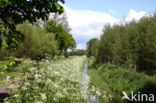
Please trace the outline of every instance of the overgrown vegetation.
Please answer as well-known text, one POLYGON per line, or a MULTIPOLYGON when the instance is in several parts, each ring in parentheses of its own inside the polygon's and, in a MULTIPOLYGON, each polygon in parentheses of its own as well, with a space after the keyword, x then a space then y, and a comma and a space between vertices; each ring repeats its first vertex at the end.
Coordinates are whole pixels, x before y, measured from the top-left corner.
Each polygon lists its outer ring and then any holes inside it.
POLYGON ((82 68, 87 57, 83 56, 80 57, 71 57, 67 59, 63 59, 55 61, 43 60, 45 61, 40 62, 40 64, 36 67, 30 68, 26 70, 24 75, 23 79, 22 79, 19 87, 10 87, 11 92, 12 92, 11 96, 7 99, 5 99, 5 103, 9 102, 12 103, 18 102, 23 103, 21 102, 38 103, 42 102, 44 103, 48 102, 53 103, 78 103, 76 102, 83 103, 87 103, 88 99, 86 95, 86 94, 83 93, 84 88, 86 88, 84 84, 84 87, 82 82, 83 75, 83 70, 82 68))
MULTIPOLYGON (((133 21, 120 24, 110 25, 106 25, 103 30, 103 34, 101 36, 100 40, 94 38, 88 41, 87 46, 87 55, 89 58, 90 67, 89 74, 91 76, 91 80, 90 84, 91 86, 93 85, 103 91, 102 94, 99 99, 101 103, 128 103, 131 101, 125 100, 121 101, 121 100, 123 96, 123 90, 130 98, 132 94, 132 92, 135 94, 141 93, 142 94, 148 94, 146 95, 152 94, 156 95, 156 88, 155 90, 156 84, 155 72, 156 68, 156 35, 156 15, 152 15, 154 16, 147 16, 142 18, 138 21, 133 20, 133 21)), ((137 99, 139 98, 138 96, 137 99)))
POLYGON ((88 47, 87 52, 88 56, 93 56, 100 62, 106 63, 107 62, 115 64, 124 67, 128 68, 132 68, 137 71, 145 71, 150 74, 154 74, 154 72, 156 69, 156 21, 156 16, 154 15, 152 16, 144 17, 138 21, 133 20, 133 21, 122 24, 116 24, 112 26, 110 25, 105 26, 103 30, 103 34, 101 36, 100 40, 96 39, 92 39, 87 43, 88 47))
POLYGON ((90 82, 90 86, 94 85, 96 87, 100 89, 101 93, 102 93, 100 99, 99 97, 100 103, 126 103, 130 101, 121 101, 123 94, 122 93, 123 91, 127 93, 129 97, 131 97, 131 93, 132 91, 137 94, 139 92, 142 94, 152 94, 156 95, 156 78, 154 77, 149 76, 143 73, 139 73, 134 71, 133 69, 129 69, 118 66, 108 63, 104 64, 100 64, 95 67, 95 60, 90 58, 89 59, 89 63, 90 67, 89 72, 88 72, 91 78, 90 82), (94 67, 93 65, 94 63, 94 67))

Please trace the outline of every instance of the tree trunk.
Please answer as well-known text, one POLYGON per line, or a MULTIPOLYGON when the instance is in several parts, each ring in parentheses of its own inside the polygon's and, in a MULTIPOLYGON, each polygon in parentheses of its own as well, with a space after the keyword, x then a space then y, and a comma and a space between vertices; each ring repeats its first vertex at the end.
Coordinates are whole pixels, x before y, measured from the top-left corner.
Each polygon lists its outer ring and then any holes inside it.
POLYGON ((64 53, 64 57, 67 58, 68 58, 67 48, 66 50, 65 48, 64 53))

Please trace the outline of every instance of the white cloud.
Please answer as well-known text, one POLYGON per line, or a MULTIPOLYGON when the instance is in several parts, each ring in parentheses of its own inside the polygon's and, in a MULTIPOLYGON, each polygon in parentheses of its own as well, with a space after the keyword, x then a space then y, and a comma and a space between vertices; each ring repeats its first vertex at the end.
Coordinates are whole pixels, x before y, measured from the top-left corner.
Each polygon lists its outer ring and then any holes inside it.
MULTIPOLYGON (((77 48, 82 49, 86 48, 85 46, 87 41, 91 38, 96 37, 100 37, 100 35, 105 24, 109 24, 108 23, 112 25, 116 23, 120 23, 118 22, 122 21, 112 16, 107 13, 103 12, 99 12, 88 10, 73 10, 65 7, 65 10, 68 18, 69 24, 72 30, 71 32, 78 43, 77 48)), ((139 20, 142 17, 148 14, 144 11, 138 12, 132 9, 129 12, 128 16, 125 19, 125 21, 131 21, 133 19, 139 20)), ((109 9, 108 11, 110 12, 114 12, 113 10, 109 9)))
POLYGON ((77 35, 77 36, 80 35, 86 35, 90 36, 95 35, 99 35, 101 32, 103 28, 104 24, 108 23, 113 24, 116 22, 118 22, 118 19, 115 18, 104 12, 98 12, 87 10, 74 10, 67 8, 65 8, 65 10, 67 14, 69 22, 69 24, 72 29, 72 34, 77 35))
POLYGON ((77 45, 77 49, 86 49, 86 43, 80 43, 78 44, 77 45))
POLYGON ((130 12, 129 13, 127 17, 126 16, 126 21, 128 21, 128 22, 133 20, 134 19, 137 21, 143 17, 144 16, 146 16, 153 15, 144 11, 142 11, 138 12, 133 9, 132 9, 128 11, 130 12))
POLYGON ((109 12, 113 14, 115 13, 114 10, 110 9, 108 9, 108 13, 109 12))

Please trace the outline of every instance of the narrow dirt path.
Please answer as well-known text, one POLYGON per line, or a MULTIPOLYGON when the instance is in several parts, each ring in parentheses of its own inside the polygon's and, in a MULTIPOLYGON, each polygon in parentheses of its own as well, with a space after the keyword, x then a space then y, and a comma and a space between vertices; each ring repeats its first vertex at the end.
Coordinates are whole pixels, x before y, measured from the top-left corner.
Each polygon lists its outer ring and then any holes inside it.
POLYGON ((16 82, 2 86, 0 88, 0 103, 2 103, 5 98, 8 97, 9 97, 10 93, 10 92, 6 90, 8 88, 12 85, 19 85, 20 81, 16 81, 16 82))
POLYGON ((14 83, 8 84, 0 87, 0 94, 3 93, 9 93, 6 89, 10 87, 12 85, 19 85, 19 81, 17 81, 14 83))

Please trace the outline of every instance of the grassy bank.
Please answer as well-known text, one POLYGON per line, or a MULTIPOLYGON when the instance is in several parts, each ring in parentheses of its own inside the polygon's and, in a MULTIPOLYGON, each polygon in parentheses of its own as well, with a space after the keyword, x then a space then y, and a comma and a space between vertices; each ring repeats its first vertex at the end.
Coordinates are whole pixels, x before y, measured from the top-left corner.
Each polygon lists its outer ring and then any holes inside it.
MULTIPOLYGON (((33 66, 35 66, 35 62, 30 62, 32 63, 22 63, 16 66, 12 66, 8 68, 8 69, 5 73, 0 75, 1 76, 0 79, 0 86, 6 85, 17 81, 20 80, 22 73, 23 75, 24 70, 33 66)), ((5 63, 4 61, 3 63, 5 63)))
POLYGON ((122 92, 125 91, 130 97, 132 91, 137 94, 138 92, 142 93, 151 94, 155 94, 156 96, 156 77, 152 77, 147 75, 143 73, 139 73, 132 70, 120 67, 115 65, 109 64, 102 64, 96 67, 90 66, 93 64, 90 64, 89 74, 91 78, 91 80, 90 85, 94 85, 96 87, 100 89, 102 94, 100 98, 100 103, 126 103, 129 101, 121 101, 122 96, 123 96, 122 92))

